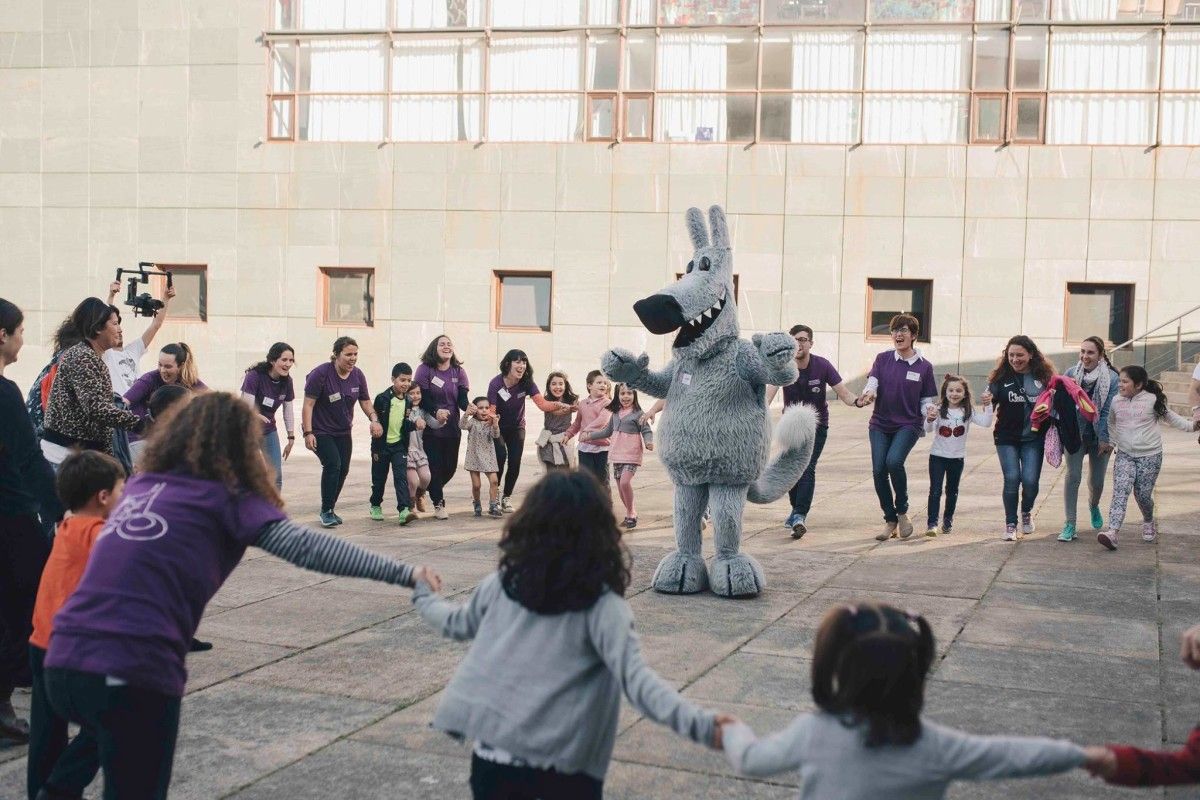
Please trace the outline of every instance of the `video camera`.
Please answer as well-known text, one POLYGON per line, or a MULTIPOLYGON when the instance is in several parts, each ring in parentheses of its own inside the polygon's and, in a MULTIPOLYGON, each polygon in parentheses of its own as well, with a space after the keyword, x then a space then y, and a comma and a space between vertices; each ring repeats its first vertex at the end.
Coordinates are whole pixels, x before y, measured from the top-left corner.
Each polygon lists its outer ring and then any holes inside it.
POLYGON ((139 262, 137 269, 130 269, 118 268, 116 278, 118 282, 122 279, 122 275, 129 274, 127 293, 125 304, 132 307, 134 316, 156 316, 158 310, 164 308, 164 303, 148 293, 137 294, 137 284, 148 284, 150 276, 165 276, 168 289, 173 286, 171 272, 158 269, 156 264, 149 262, 139 262))

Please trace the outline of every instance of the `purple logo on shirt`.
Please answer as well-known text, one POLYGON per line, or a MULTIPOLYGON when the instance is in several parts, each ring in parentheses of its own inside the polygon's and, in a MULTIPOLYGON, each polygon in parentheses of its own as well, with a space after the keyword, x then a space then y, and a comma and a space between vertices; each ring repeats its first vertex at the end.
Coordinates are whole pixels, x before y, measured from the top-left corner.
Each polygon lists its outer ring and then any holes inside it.
POLYGON ((168 524, 164 518, 151 510, 152 505, 167 485, 163 482, 155 483, 146 493, 124 496, 118 508, 113 514, 114 530, 121 538, 132 541, 150 541, 161 537, 168 532, 168 524))

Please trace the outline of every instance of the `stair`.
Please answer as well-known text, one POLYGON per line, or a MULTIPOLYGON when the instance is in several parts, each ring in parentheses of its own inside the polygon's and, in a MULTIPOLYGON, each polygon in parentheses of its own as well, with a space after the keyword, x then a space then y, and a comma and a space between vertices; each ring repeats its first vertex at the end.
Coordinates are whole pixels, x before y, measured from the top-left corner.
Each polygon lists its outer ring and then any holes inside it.
POLYGON ((1192 413, 1190 401, 1188 395, 1192 380, 1192 375, 1196 364, 1200 362, 1200 354, 1181 366, 1186 369, 1164 371, 1158 378, 1167 396, 1170 408, 1177 413, 1190 418, 1192 413))

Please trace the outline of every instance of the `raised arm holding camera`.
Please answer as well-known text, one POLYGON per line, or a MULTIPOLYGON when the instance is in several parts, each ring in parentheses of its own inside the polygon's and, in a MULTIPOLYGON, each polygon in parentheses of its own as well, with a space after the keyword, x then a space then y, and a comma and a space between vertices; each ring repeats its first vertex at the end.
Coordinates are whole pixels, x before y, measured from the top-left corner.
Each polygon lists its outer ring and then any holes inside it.
MULTIPOLYGON (((125 343, 123 339, 117 346, 105 352, 103 357, 111 376, 114 394, 125 395, 140 375, 139 363, 165 322, 171 300, 176 296, 176 291, 172 285, 168 285, 165 290, 161 305, 153 316, 149 325, 140 337, 125 343)), ((109 287, 107 303, 112 306, 121 289, 121 280, 114 280, 109 287)))

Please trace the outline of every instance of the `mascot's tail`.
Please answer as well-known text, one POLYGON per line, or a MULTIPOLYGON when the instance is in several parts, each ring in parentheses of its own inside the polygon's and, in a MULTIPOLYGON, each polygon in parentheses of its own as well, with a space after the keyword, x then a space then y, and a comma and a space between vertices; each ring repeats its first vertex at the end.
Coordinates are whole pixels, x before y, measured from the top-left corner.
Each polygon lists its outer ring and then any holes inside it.
POLYGON ((816 411, 805 405, 796 405, 785 409, 780 422, 776 428, 775 435, 782 447, 781 451, 771 462, 755 483, 749 486, 748 501, 758 504, 771 503, 783 496, 800 478, 809 464, 813 451, 817 421, 816 411))

